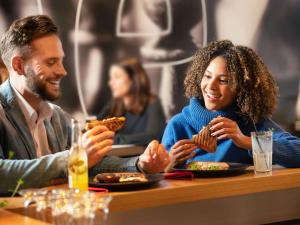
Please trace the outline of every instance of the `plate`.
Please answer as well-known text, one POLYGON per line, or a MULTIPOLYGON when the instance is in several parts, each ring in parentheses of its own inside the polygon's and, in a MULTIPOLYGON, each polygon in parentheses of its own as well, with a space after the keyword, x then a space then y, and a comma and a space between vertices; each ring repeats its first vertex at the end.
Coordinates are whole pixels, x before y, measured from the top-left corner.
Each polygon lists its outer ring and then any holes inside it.
POLYGON ((112 145, 112 149, 129 148, 136 146, 137 145, 131 144, 123 144, 121 145, 112 145))
POLYGON ((93 181, 93 177, 90 178, 89 186, 94 187, 98 187, 105 188, 109 190, 116 190, 120 191, 124 190, 128 191, 129 190, 134 190, 144 188, 148 188, 153 186, 163 179, 163 175, 161 174, 145 174, 145 175, 148 180, 149 181, 143 182, 132 182, 112 183, 101 183, 95 182, 93 181))
POLYGON ((128 145, 112 145, 112 149, 113 150, 109 151, 108 155, 111 155, 123 157, 134 156, 139 155, 143 153, 145 149, 145 147, 131 144, 126 144, 128 145))
POLYGON ((219 176, 235 174, 243 173, 251 165, 247 164, 238 163, 230 162, 226 162, 229 166, 230 167, 226 170, 196 170, 182 169, 178 169, 174 168, 175 171, 179 171, 192 172, 196 177, 201 176, 219 176))

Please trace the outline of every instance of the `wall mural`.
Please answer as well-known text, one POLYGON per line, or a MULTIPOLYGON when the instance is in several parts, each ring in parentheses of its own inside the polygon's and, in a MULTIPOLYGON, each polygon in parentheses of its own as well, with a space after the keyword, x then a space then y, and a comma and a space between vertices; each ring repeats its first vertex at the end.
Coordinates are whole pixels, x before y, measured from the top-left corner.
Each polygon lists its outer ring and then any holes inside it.
POLYGON ((97 114, 100 110, 110 99, 110 92, 107 84, 108 80, 108 70, 111 64, 130 57, 137 57, 142 61, 149 75, 153 92, 161 98, 167 118, 180 111, 187 101, 184 95, 183 82, 186 70, 196 49, 203 46, 208 42, 218 39, 229 39, 236 43, 250 46, 257 50, 268 65, 280 88, 279 108, 273 118, 289 130, 296 119, 295 108, 298 93, 299 75, 300 43, 297 39, 300 35, 300 18, 299 13, 300 7, 296 0, 288 0, 283 3, 279 0, 208 0, 87 0, 0 0, 0 35, 14 19, 24 16, 36 14, 46 14, 52 17, 59 27, 66 56, 65 65, 69 75, 62 81, 62 98, 56 102, 72 115, 91 116, 97 114))

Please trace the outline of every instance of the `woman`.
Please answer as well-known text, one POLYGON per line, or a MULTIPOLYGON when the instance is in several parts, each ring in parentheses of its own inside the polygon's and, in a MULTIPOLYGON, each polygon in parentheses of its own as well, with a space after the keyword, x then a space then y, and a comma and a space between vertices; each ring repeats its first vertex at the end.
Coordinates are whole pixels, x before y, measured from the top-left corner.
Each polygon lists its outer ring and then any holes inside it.
POLYGON ((155 139, 160 140, 162 136, 165 125, 165 118, 160 100, 151 93, 150 84, 148 77, 140 62, 136 59, 129 59, 117 64, 111 66, 109 74, 109 84, 112 94, 112 101, 97 115, 98 119, 116 116, 125 116, 126 118, 125 126, 117 133, 116 132, 114 143, 117 144, 128 144, 147 145, 151 140, 155 139))
POLYGON ((252 49, 242 46, 234 46, 229 40, 213 42, 206 47, 198 50, 188 71, 185 80, 185 95, 190 98, 189 105, 183 108, 182 112, 174 116, 170 121, 167 126, 163 136, 162 142, 170 153, 174 160, 174 164, 178 166, 184 166, 185 163, 192 161, 218 161, 248 163, 252 163, 251 148, 252 148, 250 134, 251 131, 265 131, 269 129, 273 129, 273 162, 288 167, 300 167, 300 143, 299 139, 286 132, 273 122, 270 118, 276 107, 277 89, 274 79, 261 59, 252 49), (202 128, 210 124, 210 129, 211 135, 217 137, 217 150, 213 153, 209 153, 202 149, 197 148, 191 140, 193 135, 198 133, 202 128))

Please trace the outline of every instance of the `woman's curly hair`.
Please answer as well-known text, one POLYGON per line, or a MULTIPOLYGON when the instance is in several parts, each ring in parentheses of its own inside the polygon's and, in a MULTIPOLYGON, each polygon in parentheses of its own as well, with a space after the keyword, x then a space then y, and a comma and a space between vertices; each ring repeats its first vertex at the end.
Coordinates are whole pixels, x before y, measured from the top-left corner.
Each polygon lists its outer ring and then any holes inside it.
POLYGON ((260 57, 251 49, 247 47, 238 45, 236 47, 231 41, 225 40, 212 42, 205 47, 198 50, 189 68, 184 82, 185 90, 185 95, 189 98, 194 97, 202 99, 201 82, 205 71, 211 61, 215 58, 219 56, 223 57, 226 61, 230 87, 231 88, 236 91, 235 103, 236 103, 238 109, 238 113, 247 117, 256 123, 261 121, 271 116, 276 108, 277 102, 277 97, 278 89, 275 81, 260 57))

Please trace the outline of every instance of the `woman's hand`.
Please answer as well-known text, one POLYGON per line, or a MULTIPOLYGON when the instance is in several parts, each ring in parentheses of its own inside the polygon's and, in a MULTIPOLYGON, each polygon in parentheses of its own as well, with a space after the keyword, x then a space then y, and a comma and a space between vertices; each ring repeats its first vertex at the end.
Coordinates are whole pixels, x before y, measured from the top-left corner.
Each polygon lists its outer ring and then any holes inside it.
POLYGON ((192 140, 188 139, 184 139, 177 142, 173 145, 169 154, 170 154, 172 161, 172 166, 178 165, 183 163, 187 160, 194 157, 196 153, 193 151, 198 148, 197 147, 193 142, 192 140))
POLYGON ((241 148, 246 149, 248 150, 252 148, 251 139, 250 137, 244 135, 241 131, 238 125, 235 121, 228 119, 229 118, 219 116, 219 117, 213 119, 210 123, 212 125, 210 128, 211 134, 212 136, 216 136, 219 140, 224 139, 232 139, 235 145, 241 148))

